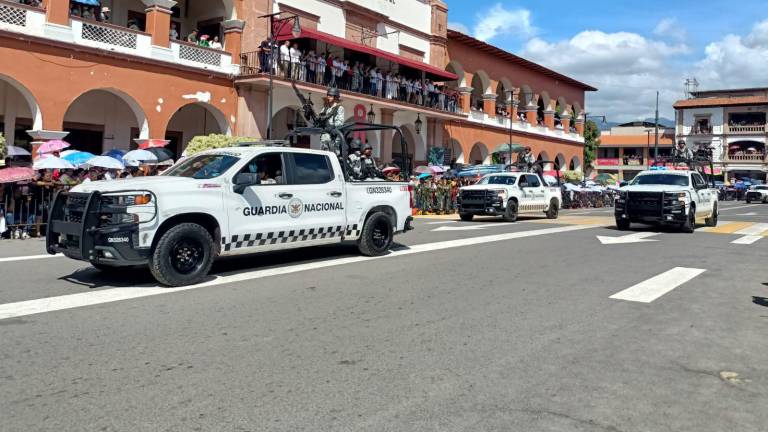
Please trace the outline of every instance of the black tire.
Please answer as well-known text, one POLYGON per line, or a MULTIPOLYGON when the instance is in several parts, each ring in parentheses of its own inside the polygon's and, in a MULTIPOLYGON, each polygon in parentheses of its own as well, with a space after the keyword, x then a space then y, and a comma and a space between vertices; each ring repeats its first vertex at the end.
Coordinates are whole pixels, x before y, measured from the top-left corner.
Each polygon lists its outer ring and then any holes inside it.
POLYGON ((370 216, 366 221, 361 234, 358 247, 360 251, 363 255, 372 257, 377 256, 382 256, 388 253, 393 241, 394 230, 390 216, 382 212, 377 212, 370 216))
POLYGON ((553 198, 550 202, 549 207, 546 213, 546 217, 549 219, 557 219, 559 215, 559 208, 557 199, 553 198))
POLYGON ((616 219, 616 225, 619 231, 626 231, 630 229, 631 222, 629 220, 625 219, 616 219))
POLYGON ((150 259, 150 270, 155 279, 162 284, 173 287, 191 285, 201 282, 208 274, 213 263, 215 246, 212 238, 206 229, 196 223, 184 223, 173 227, 163 234, 156 246, 150 259))
POLYGON ((461 220, 466 222, 470 222, 473 220, 474 216, 472 213, 460 213, 459 215, 461 220))
POLYGON ((746 204, 751 204, 751 200, 749 199, 747 199, 745 200, 746 204))
POLYGON ((695 218, 696 211, 695 206, 692 205, 689 211, 688 217, 687 217, 685 222, 681 226, 681 231, 685 233, 694 233, 696 225, 695 218))
POLYGON ((503 220, 506 222, 515 222, 518 218, 518 203, 513 200, 508 201, 508 202, 503 215, 503 220))
POLYGON ((716 227, 718 223, 719 214, 719 210, 717 202, 716 204, 715 202, 712 215, 710 218, 706 218, 705 221, 706 226, 711 227, 716 227))

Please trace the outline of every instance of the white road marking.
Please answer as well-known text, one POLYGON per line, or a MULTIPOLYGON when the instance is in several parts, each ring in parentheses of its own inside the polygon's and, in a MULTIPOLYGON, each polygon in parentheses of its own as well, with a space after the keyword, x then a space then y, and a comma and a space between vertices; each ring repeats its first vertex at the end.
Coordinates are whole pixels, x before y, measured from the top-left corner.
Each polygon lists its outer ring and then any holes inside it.
POLYGON ((746 245, 750 245, 755 243, 763 238, 762 236, 754 235, 748 235, 741 237, 731 242, 733 244, 746 245))
POLYGON ((655 242, 659 240, 656 240, 647 238, 658 235, 660 233, 646 232, 639 232, 623 236, 617 237, 597 236, 597 239, 604 245, 627 244, 639 243, 646 242, 655 242))
POLYGON ((733 216, 756 216, 759 214, 755 212, 751 212, 749 213, 740 214, 732 215, 733 216))
POLYGON ((63 257, 60 253, 56 255, 44 255, 24 256, 16 257, 0 258, 0 263, 10 262, 14 262, 32 260, 39 260, 43 259, 63 257))
POLYGON ((768 223, 757 223, 741 230, 735 232, 734 234, 741 235, 760 235, 768 229, 768 223))
POLYGON ((500 227, 512 225, 515 225, 515 223, 490 223, 488 224, 482 224, 459 226, 445 226, 441 227, 431 230, 432 232, 449 231, 461 231, 482 230, 495 227, 500 227))
POLYGON ((218 276, 207 282, 192 286, 177 288, 167 288, 158 286, 117 288, 4 304, 0 305, 0 320, 43 313, 151 296, 187 291, 201 288, 241 282, 306 271, 380 259, 400 257, 408 255, 490 243, 525 238, 597 228, 597 225, 571 225, 566 226, 469 238, 415 245, 405 249, 397 250, 383 257, 370 257, 356 256, 254 271, 218 276))
POLYGON ((613 210, 599 210, 601 211, 597 211, 575 212, 562 212, 561 214, 564 216, 587 215, 599 214, 608 213, 612 213, 615 211, 613 210))
POLYGON ((705 272, 707 270, 701 269, 677 267, 672 269, 615 294, 609 297, 613 299, 623 300, 644 303, 650 303, 696 277, 705 272))
POLYGON ((425 224, 428 225, 433 225, 446 224, 450 224, 458 222, 454 220, 447 220, 449 221, 445 221, 431 222, 425 224))

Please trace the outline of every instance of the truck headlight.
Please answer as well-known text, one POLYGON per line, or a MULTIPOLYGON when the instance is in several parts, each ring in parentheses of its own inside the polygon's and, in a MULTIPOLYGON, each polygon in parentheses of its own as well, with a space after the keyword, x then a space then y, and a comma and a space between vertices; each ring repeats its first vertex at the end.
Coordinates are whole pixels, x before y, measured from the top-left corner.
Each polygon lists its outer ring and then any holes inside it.
POLYGON ((505 201, 506 201, 507 197, 507 191, 503 189, 497 189, 499 190, 494 190, 498 197, 505 201))

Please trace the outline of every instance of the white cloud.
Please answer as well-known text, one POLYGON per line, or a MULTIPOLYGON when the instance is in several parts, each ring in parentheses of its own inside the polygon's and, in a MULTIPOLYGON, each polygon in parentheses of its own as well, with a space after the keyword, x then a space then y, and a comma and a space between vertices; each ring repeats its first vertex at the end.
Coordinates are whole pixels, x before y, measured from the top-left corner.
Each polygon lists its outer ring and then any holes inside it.
POLYGON ((599 88, 598 93, 588 93, 587 110, 598 115, 607 115, 611 121, 635 120, 652 116, 655 109, 656 90, 660 90, 662 114, 668 117, 672 115, 672 103, 681 97, 683 72, 672 66, 672 61, 675 57, 688 54, 691 50, 683 43, 672 44, 647 38, 639 34, 627 32, 608 33, 592 30, 579 33, 570 39, 550 43, 537 37, 529 40, 522 53, 524 57, 599 88))
POLYGON ((730 34, 725 36, 720 40, 709 44, 705 49, 705 57, 694 66, 693 73, 698 79, 703 89, 728 88, 740 88, 754 86, 768 86, 768 79, 766 73, 768 69, 768 19, 754 25, 749 34, 742 36, 730 34))
POLYGON ((462 33, 465 34, 470 34, 470 32, 469 28, 465 25, 461 23, 457 22, 448 22, 448 28, 462 33))
POLYGON ((687 33, 685 29, 680 25, 676 18, 665 18, 660 20, 654 29, 653 34, 662 37, 668 37, 679 40, 683 40, 687 38, 687 33))
POLYGON ((493 7, 486 11, 477 15, 477 21, 473 29, 473 34, 478 40, 487 41, 503 35, 527 38, 536 33, 532 23, 530 10, 524 9, 506 10, 501 3, 497 3, 493 7))

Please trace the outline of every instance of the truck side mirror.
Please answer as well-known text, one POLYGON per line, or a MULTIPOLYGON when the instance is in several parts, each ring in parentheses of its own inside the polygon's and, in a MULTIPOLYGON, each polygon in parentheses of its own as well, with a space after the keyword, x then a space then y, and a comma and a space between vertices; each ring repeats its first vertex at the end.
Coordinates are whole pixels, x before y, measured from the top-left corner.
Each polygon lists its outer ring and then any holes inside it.
POLYGON ((260 184, 261 182, 260 178, 258 174, 250 173, 240 173, 235 177, 234 186, 234 193, 242 194, 245 190, 248 187, 260 184))
POLYGON ((620 187, 624 187, 628 185, 628 182, 626 181, 621 181, 619 185, 620 187))

